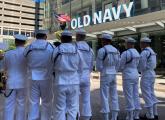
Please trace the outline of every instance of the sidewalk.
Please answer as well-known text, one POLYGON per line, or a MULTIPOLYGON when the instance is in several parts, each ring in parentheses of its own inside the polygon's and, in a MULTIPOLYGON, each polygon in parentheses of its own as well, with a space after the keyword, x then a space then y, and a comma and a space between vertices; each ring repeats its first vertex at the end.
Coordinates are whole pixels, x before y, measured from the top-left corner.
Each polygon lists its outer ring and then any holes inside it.
POLYGON ((0 95, 0 120, 3 120, 2 116, 3 112, 4 99, 6 99, 2 96, 4 95, 0 95))
MULTIPOLYGON (((93 72, 91 76, 91 99, 92 103, 93 117, 94 120, 101 120, 100 109, 100 90, 99 92, 100 85, 99 74, 95 72, 93 72)), ((165 78, 162 77, 164 76, 157 76, 155 86, 155 94, 157 97, 159 101, 158 106, 158 111, 160 118, 159 120, 165 120, 165 113, 164 115, 165 107, 165 78)), ((117 76, 117 85, 118 95, 120 107, 119 118, 120 120, 124 120, 126 115, 125 106, 125 98, 123 94, 122 79, 121 73, 120 72, 117 76)), ((145 111, 146 113, 145 108, 143 108, 145 102, 144 101, 142 97, 141 90, 142 89, 139 89, 140 99, 141 105, 143 109, 142 110, 140 114, 143 115, 144 115, 145 111)))
MULTIPOLYGON (((93 72, 91 76, 91 99, 92 103, 93 117, 94 120, 101 120, 100 107, 100 95, 99 91, 100 85, 99 74, 95 72, 93 72)), ((160 116, 161 117, 160 120, 164 120, 165 116, 164 112, 165 108, 165 94, 164 96, 165 88, 165 78, 162 77, 164 76, 157 76, 156 81, 155 88, 156 92, 156 96, 159 98, 160 102, 158 105, 158 108, 160 116)), ((122 90, 122 81, 121 74, 118 74, 117 77, 118 90, 119 98, 120 108, 121 110, 119 114, 120 114, 119 117, 120 115, 120 120, 124 120, 122 118, 124 118, 126 114, 124 110, 125 109, 124 107, 125 101, 122 90)), ((3 110, 4 99, 6 99, 2 96, 0 96, 0 120, 3 120, 2 116, 3 110)), ((144 102, 142 98, 140 99, 142 104, 144 104, 144 102)), ((142 111, 142 115, 143 113, 145 111, 142 111)))
MULTIPOLYGON (((158 75, 156 76, 155 85, 155 90, 159 92, 165 92, 165 76, 158 75)), ((98 85, 99 84, 99 80, 100 82, 99 77, 99 73, 97 72, 93 72, 91 76, 92 81, 98 81, 98 85)), ((118 75, 117 73, 117 82, 118 86, 122 86, 122 77, 120 72, 118 75)))

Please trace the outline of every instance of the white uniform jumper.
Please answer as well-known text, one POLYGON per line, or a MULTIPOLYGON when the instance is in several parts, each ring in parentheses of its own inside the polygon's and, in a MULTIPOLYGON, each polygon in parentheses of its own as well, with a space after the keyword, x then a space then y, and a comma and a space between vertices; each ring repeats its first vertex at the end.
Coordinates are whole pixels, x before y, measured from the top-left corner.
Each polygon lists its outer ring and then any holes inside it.
POLYGON ((143 50, 141 54, 140 63, 139 68, 142 76, 141 79, 141 89, 143 98, 145 102, 145 107, 148 108, 150 116, 150 118, 154 118, 154 112, 153 114, 154 110, 153 111, 154 104, 158 103, 158 101, 155 95, 154 90, 155 77, 155 73, 154 69, 156 68, 156 53, 149 47, 148 47, 144 49, 143 50))
MULTIPOLYGON (((120 59, 119 57, 120 55, 117 49, 111 45, 107 45, 100 49, 99 49, 97 58, 96 63, 97 70, 101 72, 100 75, 101 76, 100 85, 101 103, 101 112, 108 115, 109 111, 110 113, 109 104, 109 96, 110 98, 110 102, 112 109, 111 107, 112 112, 112 118, 116 119, 117 118, 113 117, 114 114, 113 113, 120 111, 119 110, 118 96, 116 82, 116 74, 118 70, 118 66, 120 59), (109 95, 110 92, 110 97, 109 95)), ((104 118, 107 120, 108 118, 109 117, 104 118)))
POLYGON ((53 54, 54 64, 55 76, 54 85, 55 83, 54 90, 54 94, 55 98, 54 103, 54 120, 66 120, 66 116, 65 115, 67 111, 67 120, 76 120, 76 117, 79 110, 78 111, 79 103, 79 89, 80 77, 78 72, 81 68, 80 57, 78 53, 76 45, 71 43, 63 43, 55 49, 53 54))
POLYGON ((39 105, 40 101, 40 97, 42 101, 41 105, 41 120, 50 120, 51 114, 52 91, 52 79, 53 73, 52 68, 53 64, 52 57, 53 51, 54 49, 52 45, 45 40, 35 40, 34 42, 25 49, 24 55, 27 57, 29 70, 31 82, 30 95, 30 101, 29 116, 29 120, 38 120, 40 117, 39 118, 40 107, 39 105))
POLYGON ((27 80, 27 63, 25 58, 23 54, 24 50, 24 47, 17 47, 16 49, 12 50, 9 51, 5 53, 4 60, 4 68, 6 72, 7 70, 7 89, 11 90, 12 88, 13 90, 13 91, 11 95, 7 98, 6 98, 5 102, 4 115, 4 120, 15 120, 14 115, 15 117, 15 112, 16 114, 16 120, 23 120, 27 119, 24 117, 26 116, 25 113, 26 96, 27 80), (16 111, 15 110, 16 108, 16 111))
MULTIPOLYGON (((139 115, 137 116, 133 116, 133 112, 139 112, 139 110, 141 110, 139 94, 138 90, 139 82, 139 77, 138 68, 140 56, 137 50, 133 48, 131 48, 122 53, 121 58, 120 65, 120 69, 122 73, 123 85, 123 90, 126 102, 126 111, 128 112, 127 114, 127 118, 128 120, 139 119, 139 115)), ((135 113, 134 115, 136 115, 135 113)))
POLYGON ((94 55, 93 51, 85 41, 80 41, 76 43, 77 45, 78 50, 79 50, 82 61, 82 65, 83 67, 81 72, 80 70, 80 90, 82 105, 81 114, 79 114, 83 117, 87 117, 85 118, 90 119, 90 116, 92 116, 91 106, 90 97, 90 75, 92 71, 93 67, 93 63, 94 55))

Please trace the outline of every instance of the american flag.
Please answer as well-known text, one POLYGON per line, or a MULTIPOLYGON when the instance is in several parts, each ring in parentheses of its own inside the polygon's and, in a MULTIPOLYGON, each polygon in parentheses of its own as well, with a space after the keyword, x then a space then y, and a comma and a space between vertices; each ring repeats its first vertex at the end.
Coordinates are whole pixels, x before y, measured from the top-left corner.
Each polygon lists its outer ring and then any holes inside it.
POLYGON ((71 20, 70 16, 69 16, 65 14, 58 14, 54 13, 55 18, 59 21, 62 22, 70 22, 71 20))

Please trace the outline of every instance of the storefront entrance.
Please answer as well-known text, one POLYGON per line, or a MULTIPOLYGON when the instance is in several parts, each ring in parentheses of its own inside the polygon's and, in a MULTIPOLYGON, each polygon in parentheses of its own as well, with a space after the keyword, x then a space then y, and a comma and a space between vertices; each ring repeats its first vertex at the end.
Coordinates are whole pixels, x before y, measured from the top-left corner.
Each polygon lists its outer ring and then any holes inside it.
MULTIPOLYGON (((165 74, 165 30, 160 30, 162 31, 156 31, 144 33, 147 35, 152 39, 152 43, 151 46, 157 54, 157 69, 158 73, 163 74, 165 74)), ((121 53, 126 50, 125 45, 125 41, 124 43, 123 37, 127 37, 125 36, 120 36, 118 37, 114 37, 113 42, 113 44, 120 52, 121 53)), ((98 34, 97 38, 93 38, 88 40, 93 49, 95 53, 95 55, 96 55, 99 48, 101 48, 101 42, 98 34)), ((135 46, 135 47, 139 52, 139 53, 141 52, 140 45, 140 38, 143 37, 144 34, 140 33, 136 33, 138 34, 126 35, 132 37, 137 40, 137 42, 135 46)))

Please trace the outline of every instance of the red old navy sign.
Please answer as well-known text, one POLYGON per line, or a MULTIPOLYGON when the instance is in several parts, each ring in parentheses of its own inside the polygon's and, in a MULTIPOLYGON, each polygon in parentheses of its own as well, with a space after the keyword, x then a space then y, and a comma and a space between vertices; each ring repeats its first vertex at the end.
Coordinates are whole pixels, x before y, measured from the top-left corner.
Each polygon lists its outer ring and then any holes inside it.
POLYGON ((133 7, 133 4, 135 3, 131 2, 128 5, 126 4, 119 5, 117 8, 117 11, 115 7, 114 7, 111 9, 106 9, 103 14, 102 10, 101 12, 100 10, 97 14, 96 11, 93 15, 93 18, 88 15, 83 16, 83 23, 81 23, 81 19, 79 16, 77 19, 75 18, 71 20, 71 28, 74 29, 88 26, 92 23, 90 22, 93 22, 93 24, 101 23, 105 23, 107 20, 111 21, 120 19, 121 10, 122 11, 124 10, 126 14, 126 17, 130 17, 131 15, 131 11, 133 7))

